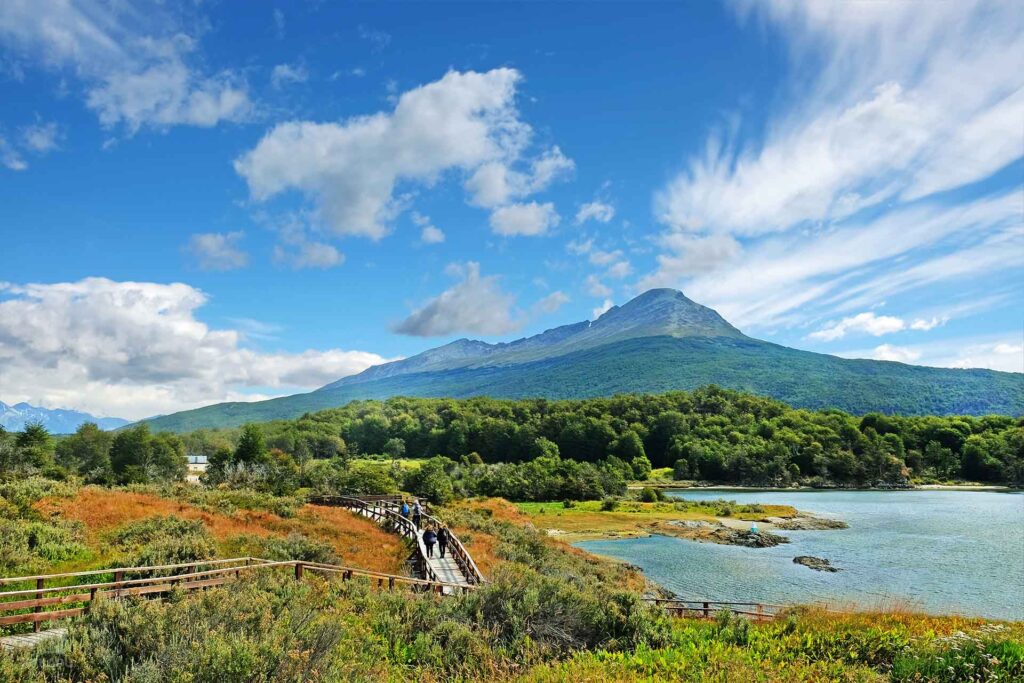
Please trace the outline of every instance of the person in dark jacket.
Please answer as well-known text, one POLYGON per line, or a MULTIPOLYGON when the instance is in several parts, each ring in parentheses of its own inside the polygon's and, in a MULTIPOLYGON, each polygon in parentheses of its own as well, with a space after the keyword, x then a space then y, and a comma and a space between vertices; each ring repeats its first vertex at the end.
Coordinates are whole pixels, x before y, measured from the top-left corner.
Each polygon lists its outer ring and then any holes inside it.
POLYGON ((412 520, 416 529, 419 530, 421 523, 421 507, 418 501, 414 503, 412 510, 412 520))
POLYGON ((429 526, 423 534, 423 540, 427 553, 427 557, 433 557, 433 548, 438 539, 437 535, 429 526))
POLYGON ((447 548, 450 541, 450 533, 446 527, 441 527, 436 533, 438 546, 441 558, 445 558, 447 548))

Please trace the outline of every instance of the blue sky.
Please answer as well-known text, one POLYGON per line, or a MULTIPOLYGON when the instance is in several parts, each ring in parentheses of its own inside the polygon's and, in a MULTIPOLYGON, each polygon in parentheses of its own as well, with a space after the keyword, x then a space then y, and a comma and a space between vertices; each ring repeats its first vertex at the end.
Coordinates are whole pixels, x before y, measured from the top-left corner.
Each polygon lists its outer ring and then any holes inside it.
POLYGON ((0 9, 0 399, 135 418, 230 399, 250 399, 308 390, 382 360, 407 356, 462 336, 504 341, 594 316, 652 286, 671 286, 716 309, 751 336, 820 352, 942 366, 1024 370, 1021 303, 1024 290, 1024 11, 1015 2, 728 3, 174 3, 14 0, 0 9))

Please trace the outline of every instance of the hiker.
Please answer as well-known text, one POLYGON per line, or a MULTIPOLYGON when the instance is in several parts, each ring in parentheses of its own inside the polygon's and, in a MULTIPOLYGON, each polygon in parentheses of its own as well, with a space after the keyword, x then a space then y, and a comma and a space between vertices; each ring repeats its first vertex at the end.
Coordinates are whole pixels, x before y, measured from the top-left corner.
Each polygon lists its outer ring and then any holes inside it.
POLYGON ((441 558, 445 558, 447 547, 450 540, 450 533, 447 528, 442 526, 437 532, 436 536, 441 558))
POLYGON ((408 518, 410 511, 410 509, 406 501, 403 500, 402 505, 400 511, 402 518, 408 518))
POLYGON ((412 520, 416 529, 419 530, 421 522, 421 516, 422 512, 420 504, 418 500, 414 504, 412 510, 412 520))
POLYGON ((426 547, 427 557, 433 557, 433 550, 435 542, 438 540, 438 535, 430 528, 428 528, 423 534, 423 541, 426 547))

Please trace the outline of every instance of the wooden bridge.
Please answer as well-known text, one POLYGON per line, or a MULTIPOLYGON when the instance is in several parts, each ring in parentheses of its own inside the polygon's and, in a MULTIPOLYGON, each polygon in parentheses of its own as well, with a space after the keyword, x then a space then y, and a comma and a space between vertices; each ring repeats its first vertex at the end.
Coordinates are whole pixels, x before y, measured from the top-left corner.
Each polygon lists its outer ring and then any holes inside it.
POLYGON ((405 501, 401 495, 389 496, 315 496, 309 499, 309 503, 345 507, 380 524, 386 528, 412 541, 414 546, 412 565, 417 576, 430 581, 448 583, 463 586, 477 586, 487 581, 456 534, 449 529, 450 538, 445 558, 440 557, 439 549, 435 548, 433 556, 428 556, 426 547, 423 541, 423 529, 429 526, 436 530, 446 525, 435 517, 426 512, 426 505, 421 502, 422 509, 420 527, 416 527, 411 518, 400 515, 403 501, 412 506, 417 500, 405 501))
MULTIPOLYGON (((468 592, 487 582, 457 535, 451 534, 447 556, 441 559, 438 552, 429 558, 422 536, 422 530, 400 512, 401 496, 321 496, 310 499, 312 504, 342 506, 371 519, 413 542, 412 566, 416 576, 400 576, 353 567, 295 560, 274 561, 261 558, 245 557, 153 566, 123 567, 66 573, 0 578, 0 587, 11 587, 0 592, 0 627, 31 623, 33 632, 0 637, 0 648, 31 647, 47 639, 62 637, 67 632, 63 627, 42 631, 41 624, 85 615, 94 601, 101 598, 116 599, 133 596, 159 596, 175 590, 197 590, 219 586, 248 574, 270 571, 288 571, 301 581, 307 572, 339 578, 343 581, 361 580, 378 590, 406 590, 442 596, 468 592)), ((752 603, 650 599, 652 603, 665 609, 670 615, 709 618, 724 610, 760 621, 773 619, 783 606, 752 603)), ((420 525, 441 528, 443 522, 423 511, 420 525)))

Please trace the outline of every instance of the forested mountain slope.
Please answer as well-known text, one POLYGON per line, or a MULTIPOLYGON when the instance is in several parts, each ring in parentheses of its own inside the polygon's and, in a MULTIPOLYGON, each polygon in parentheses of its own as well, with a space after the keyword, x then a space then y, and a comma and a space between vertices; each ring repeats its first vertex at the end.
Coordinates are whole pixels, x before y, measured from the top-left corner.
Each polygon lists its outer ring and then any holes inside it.
POLYGON ((1024 414, 1024 374, 925 367, 884 361, 846 359, 793 349, 747 337, 712 310, 691 301, 678 291, 652 290, 590 322, 577 323, 503 345, 461 340, 401 361, 380 365, 330 384, 314 392, 254 403, 225 403, 149 420, 155 428, 180 431, 294 417, 310 411, 342 405, 351 400, 397 396, 437 397, 578 398, 687 389, 713 384, 775 398, 798 408, 836 408, 853 413, 878 412, 909 415, 992 414, 1024 414))

